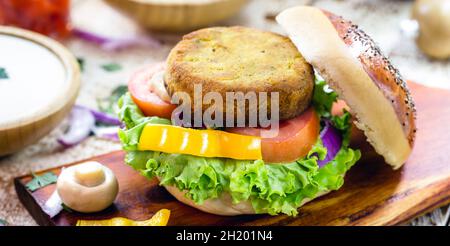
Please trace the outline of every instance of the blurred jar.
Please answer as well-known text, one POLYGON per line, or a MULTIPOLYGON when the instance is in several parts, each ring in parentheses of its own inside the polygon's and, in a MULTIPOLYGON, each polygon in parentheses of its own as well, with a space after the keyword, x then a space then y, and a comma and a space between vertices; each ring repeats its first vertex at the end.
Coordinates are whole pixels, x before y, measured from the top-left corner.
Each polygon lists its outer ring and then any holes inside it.
POLYGON ((426 54, 434 58, 445 59, 450 57, 450 0, 416 0, 413 7, 413 11, 412 15, 413 19, 416 19, 419 25, 419 35, 417 39, 418 47, 426 54))
POLYGON ((48 36, 59 39, 65 38, 70 34, 69 17, 70 0, 0 0, 0 25, 10 25, 20 27, 41 33, 48 36))

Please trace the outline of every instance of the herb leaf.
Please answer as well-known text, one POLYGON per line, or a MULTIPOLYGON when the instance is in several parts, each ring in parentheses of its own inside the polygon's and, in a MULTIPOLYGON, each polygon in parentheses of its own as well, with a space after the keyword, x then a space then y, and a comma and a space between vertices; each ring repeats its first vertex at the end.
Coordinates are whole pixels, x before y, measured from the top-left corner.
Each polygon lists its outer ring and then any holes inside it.
POLYGON ((69 213, 73 213, 74 211, 65 204, 63 202, 61 205, 63 209, 64 210, 69 213))
POLYGON ((340 130, 343 135, 343 145, 347 147, 350 143, 351 131, 352 124, 351 123, 352 117, 350 113, 346 110, 344 110, 344 112, 342 116, 332 116, 331 120, 333 124, 333 126, 340 130))
POLYGON ((9 77, 7 73, 5 68, 0 67, 0 79, 8 79, 9 77))
POLYGON ((105 64, 101 66, 104 70, 110 72, 114 72, 122 69, 122 66, 120 64, 116 63, 108 63, 110 64, 105 64))
POLYGON ((80 70, 83 72, 85 68, 85 62, 84 58, 78 57, 77 56, 77 61, 80 67, 80 70))
POLYGON ((29 190, 33 192, 43 187, 56 183, 57 179, 57 176, 52 172, 48 172, 41 175, 37 175, 33 173, 32 174, 34 178, 31 181, 26 184, 26 186, 29 190))
POLYGON ((128 92, 128 87, 125 85, 121 85, 117 87, 112 91, 110 96, 105 98, 99 99, 97 100, 98 106, 100 110, 101 111, 108 114, 114 115, 116 114, 115 110, 116 104, 119 99, 123 95, 127 92, 128 92))
POLYGON ((327 85, 325 81, 320 80, 316 80, 313 98, 313 104, 317 113, 321 116, 327 118, 331 117, 330 113, 332 109, 333 103, 337 101, 337 94, 333 91, 328 91, 327 85))
POLYGON ((0 219, 0 226, 8 226, 9 224, 6 220, 2 219, 0 219))

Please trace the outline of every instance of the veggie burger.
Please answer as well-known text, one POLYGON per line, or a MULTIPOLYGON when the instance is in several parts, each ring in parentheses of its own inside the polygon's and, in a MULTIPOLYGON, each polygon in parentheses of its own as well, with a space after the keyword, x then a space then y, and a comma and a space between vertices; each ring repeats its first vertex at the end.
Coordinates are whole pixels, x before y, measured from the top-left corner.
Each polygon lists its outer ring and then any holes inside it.
POLYGON ((401 167, 407 159, 413 146, 416 131, 414 105, 405 82, 369 36, 350 22, 325 10, 302 6, 286 10, 276 18, 289 37, 244 27, 219 27, 203 29, 186 35, 173 49, 165 63, 146 67, 136 73, 129 82, 129 92, 119 100, 119 115, 126 127, 118 132, 126 154, 126 162, 147 177, 159 179, 161 185, 180 201, 203 211, 220 215, 234 215, 259 213, 296 215, 298 208, 307 202, 342 186, 345 174, 361 157, 360 151, 349 147, 352 122, 363 131, 374 148, 395 169, 401 167), (239 104, 239 95, 228 101, 230 92, 244 94, 244 103, 239 104), (199 102, 198 93, 208 95, 199 102), (253 106, 251 99, 257 99, 253 106), (270 125, 265 124, 270 117, 270 125))

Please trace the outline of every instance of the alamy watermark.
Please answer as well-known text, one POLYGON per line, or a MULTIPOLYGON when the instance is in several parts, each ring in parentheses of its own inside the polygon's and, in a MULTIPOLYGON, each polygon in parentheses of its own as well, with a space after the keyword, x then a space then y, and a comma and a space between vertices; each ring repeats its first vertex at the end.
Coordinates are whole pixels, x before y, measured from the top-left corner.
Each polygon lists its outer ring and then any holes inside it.
POLYGON ((172 114, 172 121, 177 125, 181 125, 185 127, 194 127, 198 128, 205 127, 223 128, 224 127, 259 127, 264 129, 261 132, 261 137, 265 137, 269 138, 278 135, 279 125, 279 92, 237 92, 226 92, 224 97, 220 92, 208 92, 203 95, 203 89, 201 84, 195 84, 193 99, 187 92, 177 92, 172 95, 171 103, 179 105, 172 114))

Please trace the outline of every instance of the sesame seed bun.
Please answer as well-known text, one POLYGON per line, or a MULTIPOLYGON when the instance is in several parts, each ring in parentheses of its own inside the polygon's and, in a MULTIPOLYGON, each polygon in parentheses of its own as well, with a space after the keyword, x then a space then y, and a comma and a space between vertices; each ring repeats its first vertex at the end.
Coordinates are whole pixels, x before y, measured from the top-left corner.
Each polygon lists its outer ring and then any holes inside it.
POLYGON ((277 18, 278 23, 286 30, 291 39, 308 62, 313 66, 338 94, 350 107, 353 115, 357 118, 356 125, 359 129, 363 130, 369 141, 377 152, 384 157, 386 162, 396 169, 400 167, 405 163, 411 152, 414 143, 416 130, 415 115, 415 107, 406 84, 398 72, 391 64, 371 38, 355 25, 348 21, 331 13, 312 7, 300 6, 283 11, 277 18))

